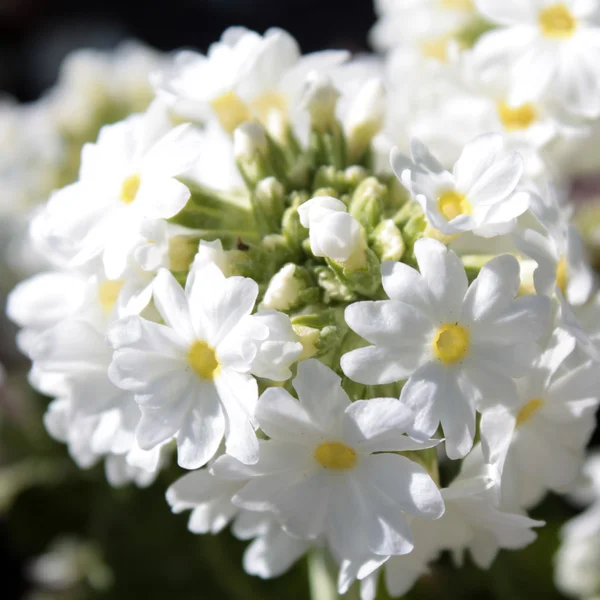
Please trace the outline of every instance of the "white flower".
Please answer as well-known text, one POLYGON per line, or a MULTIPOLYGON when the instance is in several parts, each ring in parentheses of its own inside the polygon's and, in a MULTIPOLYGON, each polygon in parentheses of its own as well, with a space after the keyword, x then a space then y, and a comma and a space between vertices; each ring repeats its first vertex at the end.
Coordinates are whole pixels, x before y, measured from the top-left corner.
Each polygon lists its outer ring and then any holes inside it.
POLYGON ((108 336, 116 351, 108 374, 117 386, 134 393, 142 411, 142 417, 136 435, 141 447, 148 450, 176 435, 179 464, 190 469, 202 466, 215 454, 224 435, 228 452, 245 462, 256 462, 258 449, 253 416, 258 394, 257 383, 251 373, 255 368, 271 377, 286 376, 288 365, 300 355, 302 345, 287 340, 276 313, 267 320, 260 316, 250 317, 259 290, 254 280, 238 277, 225 278, 216 265, 207 265, 190 280, 185 292, 167 270, 161 270, 154 284, 154 304, 167 325, 161 325, 134 316, 114 324, 108 336), (267 370, 260 357, 261 344, 272 359, 271 369, 267 370))
POLYGON ((144 116, 134 116, 122 122, 101 129, 97 143, 84 145, 79 180, 54 194, 37 220, 42 230, 37 232, 48 245, 73 265, 82 265, 102 254, 106 275, 111 279, 118 279, 126 268, 129 254, 138 241, 141 224, 147 219, 159 219, 172 217, 184 207, 190 196, 189 189, 175 178, 191 167, 197 158, 197 151, 187 126, 183 125, 169 131, 169 127, 163 107, 155 103, 144 116))
POLYGON ((217 534, 230 524, 232 532, 238 539, 245 540, 255 538, 244 553, 243 564, 247 573, 265 578, 277 577, 282 574, 311 547, 313 543, 293 538, 285 532, 269 512, 258 512, 241 509, 232 503, 232 497, 248 483, 249 477, 242 472, 240 478, 231 480, 220 478, 206 468, 186 474, 169 487, 166 496, 174 514, 191 509, 188 528, 191 532, 200 534, 208 533, 217 534))
POLYGON ((404 512, 432 519, 438 518, 444 511, 438 488, 424 469, 406 458, 389 452, 430 447, 437 442, 417 442, 402 434, 412 429, 412 414, 396 399, 382 398, 351 403, 341 386, 341 379, 319 361, 311 359, 298 364, 298 374, 292 383, 300 399, 296 400, 282 388, 270 388, 260 397, 256 414, 260 427, 272 440, 260 443, 260 456, 257 465, 245 468, 226 456, 219 457, 212 468, 219 477, 239 478, 240 469, 255 477, 234 496, 233 502, 250 510, 272 510, 288 533, 301 539, 313 541, 323 534, 335 555, 341 557, 363 556, 366 551, 381 555, 402 554, 412 551, 412 537, 404 512))
POLYGON ((206 121, 216 116, 224 130, 231 134, 243 122, 257 118, 266 126, 273 120, 287 122, 298 101, 306 75, 312 71, 326 72, 345 61, 348 55, 342 51, 327 51, 301 56, 297 43, 288 33, 280 29, 269 29, 263 37, 242 27, 226 29, 220 41, 210 46, 207 56, 187 51, 176 56, 172 67, 155 78, 158 95, 172 104, 179 113, 195 120, 206 121))
POLYGON ((301 224, 309 230, 311 250, 315 256, 326 257, 338 262, 347 262, 354 253, 364 248, 360 226, 356 219, 347 213, 346 205, 340 200, 326 196, 312 198, 298 208, 301 224))
POLYGON ((472 0, 375 0, 375 6, 379 19, 370 33, 370 40, 377 50, 386 50, 405 45, 418 48, 423 55, 431 59, 443 61, 447 60, 448 46, 453 36, 469 23, 476 15, 472 0))
POLYGON ((543 526, 544 522, 533 520, 524 515, 504 511, 497 506, 498 491, 495 473, 484 463, 481 449, 478 445, 464 461, 460 475, 446 488, 442 492, 447 510, 436 533, 441 547, 451 550, 457 563, 461 565, 464 551, 468 549, 474 562, 481 568, 489 569, 500 548, 515 550, 523 548, 535 540, 536 535, 531 528, 543 526))
POLYGON ((517 382, 519 402, 511 408, 499 407, 484 412, 481 421, 481 432, 483 447, 489 460, 502 463, 502 506, 516 510, 529 507, 539 501, 546 490, 565 491, 579 473, 587 443, 596 423, 594 417, 599 401, 598 387, 600 383, 597 365, 587 359, 565 366, 565 361, 575 348, 575 340, 557 329, 541 357, 531 365, 525 376, 517 382))
POLYGON ((292 263, 288 263, 281 268, 271 279, 262 301, 261 308, 285 311, 289 310, 297 301, 299 295, 305 286, 303 282, 297 274, 297 266, 292 263))
POLYGON ((502 2, 495 0, 476 0, 477 7, 485 17, 501 27, 483 35, 474 48, 475 59, 484 76, 491 79, 495 76, 498 68, 510 67, 512 85, 510 102, 517 105, 548 95, 573 113, 590 118, 596 118, 600 113, 600 74, 595 66, 600 60, 600 28, 596 25, 600 7, 597 0, 584 1, 578 0, 529 0, 502 2))
POLYGON ((596 452, 587 459, 582 471, 582 482, 572 495, 573 499, 584 504, 592 504, 584 512, 567 522, 561 531, 561 544, 555 559, 555 582, 559 589, 569 595, 585 598, 591 597, 600 590, 600 455, 596 452))
POLYGON ((529 194, 522 192, 514 193, 524 171, 521 157, 516 152, 508 153, 503 148, 504 143, 500 134, 481 135, 466 145, 451 174, 442 166, 416 138, 411 143, 411 159, 394 150, 391 156, 392 167, 396 175, 422 207, 431 226, 448 236, 472 230, 478 236, 491 237, 508 233, 516 227, 516 218, 528 210, 529 194))
POLYGON ((518 261, 509 255, 499 256, 486 264, 475 281, 467 288, 467 278, 460 259, 439 242, 429 239, 416 241, 414 250, 421 273, 404 264, 390 262, 382 264, 382 282, 390 300, 354 303, 346 309, 345 318, 351 328, 374 345, 352 351, 341 358, 341 366, 347 376, 364 384, 381 384, 408 379, 400 398, 416 412, 416 428, 431 436, 441 422, 444 431, 448 456, 453 459, 463 457, 471 448, 475 431, 475 409, 482 404, 513 403, 516 392, 513 378, 525 375, 537 353, 535 342, 545 332, 549 321, 550 303, 547 298, 533 296, 515 298, 520 286, 518 261))
POLYGON ((530 229, 515 234, 515 243, 521 252, 538 263, 534 275, 534 282, 536 293, 552 296, 557 286, 571 305, 582 306, 590 297, 596 285, 596 278, 588 261, 581 236, 568 221, 569 215, 559 203, 551 187, 543 197, 536 194, 531 194, 531 210, 544 228, 544 233, 530 229))

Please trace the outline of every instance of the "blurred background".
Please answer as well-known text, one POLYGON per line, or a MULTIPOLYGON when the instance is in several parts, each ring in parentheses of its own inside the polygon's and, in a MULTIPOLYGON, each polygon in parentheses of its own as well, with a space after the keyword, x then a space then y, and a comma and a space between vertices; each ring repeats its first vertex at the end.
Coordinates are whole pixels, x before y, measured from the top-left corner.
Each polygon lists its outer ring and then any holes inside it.
MULTIPOLYGON (((14 345, 15 328, 0 319, 0 360, 6 371, 0 394, 0 571, 0 597, 5 600, 85 600, 89 598, 122 599, 229 600, 308 599, 306 565, 302 562, 284 577, 267 583, 245 575, 240 564, 244 545, 228 535, 198 537, 186 531, 187 514, 172 516, 163 496, 166 488, 177 476, 177 467, 166 470, 152 486, 142 490, 129 486, 115 491, 106 481, 102 465, 83 471, 72 462, 64 445, 51 440, 41 422, 47 400, 36 395, 26 384, 28 365, 14 345)), ((272 26, 283 27, 296 37, 305 52, 329 48, 346 48, 358 53, 368 51, 367 35, 375 19, 371 0, 0 0, 0 101, 10 103, 10 96, 21 102, 35 102, 60 79, 69 79, 60 68, 65 56, 79 48, 112 50, 125 40, 135 39, 163 52, 185 47, 204 51, 229 25, 242 25, 261 32, 272 26)), ((411 592, 410 599, 561 599, 552 582, 552 557, 556 549, 559 526, 577 510, 566 501, 552 495, 531 516, 548 521, 537 542, 520 554, 503 552, 488 574, 468 564, 462 572, 454 571, 447 558, 411 592)), ((19 237, 25 235, 25 229, 6 204, 9 195, 0 182, 0 295, 3 301, 9 289, 33 267, 17 257, 19 237)), ((69 181, 76 169, 76 158, 82 142, 94 138, 98 128, 89 127, 83 137, 71 140, 75 157, 69 171, 44 189, 69 181)), ((589 182, 579 182, 576 193, 590 195, 589 182)), ((116 108, 104 122, 124 117, 116 108)))

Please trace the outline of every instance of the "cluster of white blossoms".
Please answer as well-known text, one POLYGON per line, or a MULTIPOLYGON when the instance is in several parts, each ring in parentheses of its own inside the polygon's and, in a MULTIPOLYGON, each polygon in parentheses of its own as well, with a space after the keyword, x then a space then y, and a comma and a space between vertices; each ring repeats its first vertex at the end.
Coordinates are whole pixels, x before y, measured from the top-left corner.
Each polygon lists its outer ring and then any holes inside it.
POLYGON ((600 30, 593 25, 600 12, 600 0, 378 1, 384 17, 373 34, 380 48, 402 40, 386 57, 352 60, 345 51, 324 51, 303 56, 290 34, 274 28, 261 35, 242 28, 229 28, 205 55, 187 51, 176 54, 149 77, 156 95, 148 109, 102 129, 95 143, 84 144, 78 180, 53 193, 30 225, 30 243, 53 267, 19 284, 8 300, 8 316, 20 326, 19 345, 33 361, 30 382, 51 398, 44 422, 51 436, 66 443, 75 461, 84 468, 103 460, 110 483, 148 485, 171 459, 188 472, 168 488, 167 500, 174 512, 190 510, 189 530, 215 534, 230 525, 236 537, 251 541, 243 559, 246 572, 265 578, 278 576, 308 552, 325 553, 338 569, 338 592, 360 589, 363 600, 373 600, 380 580, 392 597, 404 595, 444 550, 460 564, 467 550, 480 567, 488 568, 500 549, 519 549, 531 543, 542 524, 526 514, 548 491, 569 492, 580 474, 600 397, 600 297, 579 236, 569 221, 568 180, 600 117, 600 30))
POLYGON ((575 502, 589 507, 584 512, 570 521, 563 527, 561 546, 556 556, 556 584, 565 594, 587 600, 597 598, 600 591, 600 455, 596 453, 589 457, 584 466, 581 482, 574 491, 572 495, 575 502))

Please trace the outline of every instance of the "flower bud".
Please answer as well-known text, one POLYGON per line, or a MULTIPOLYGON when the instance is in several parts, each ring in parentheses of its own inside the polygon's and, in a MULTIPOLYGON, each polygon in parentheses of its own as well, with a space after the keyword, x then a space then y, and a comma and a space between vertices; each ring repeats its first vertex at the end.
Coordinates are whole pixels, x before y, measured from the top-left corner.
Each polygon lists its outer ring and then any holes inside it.
POLYGON ((330 78, 313 70, 307 77, 305 85, 304 93, 301 100, 301 107, 309 112, 311 120, 311 124, 312 128, 320 132, 326 131, 335 121, 335 111, 339 95, 338 91, 334 86, 330 78))
POLYGON ((292 263, 288 263, 277 272, 271 279, 268 286, 261 304, 261 308, 266 309, 273 309, 281 311, 287 311, 294 307, 299 302, 301 294, 308 286, 308 274, 300 267, 292 263))
POLYGON ((361 182, 354 193, 351 200, 348 211, 367 231, 371 231, 380 221, 382 216, 384 203, 388 193, 387 187, 379 182, 375 177, 369 177, 361 182))
POLYGON ((384 121, 386 93, 383 83, 378 77, 368 81, 363 85, 351 106, 346 121, 346 130, 348 139, 349 153, 351 160, 356 160, 365 152, 374 136, 381 130, 384 121))
POLYGON ((279 231, 281 226, 281 221, 285 207, 285 190, 282 184, 274 177, 269 177, 258 182, 251 198, 255 217, 260 231, 264 233, 279 231))
POLYGON ((234 132, 234 152, 236 159, 245 161, 254 160, 258 157, 266 155, 268 149, 267 138, 263 127, 258 122, 248 121, 236 128, 234 132))
POLYGON ((299 207, 298 211, 302 225, 309 229, 311 251, 315 256, 328 258, 343 264, 360 251, 364 244, 359 223, 352 216, 347 213, 345 204, 341 200, 328 196, 313 198, 299 207))
POLYGON ((390 260, 395 261, 400 261, 405 251, 405 244, 401 232, 390 218, 381 222, 373 231, 371 238, 371 245, 381 262, 390 260))

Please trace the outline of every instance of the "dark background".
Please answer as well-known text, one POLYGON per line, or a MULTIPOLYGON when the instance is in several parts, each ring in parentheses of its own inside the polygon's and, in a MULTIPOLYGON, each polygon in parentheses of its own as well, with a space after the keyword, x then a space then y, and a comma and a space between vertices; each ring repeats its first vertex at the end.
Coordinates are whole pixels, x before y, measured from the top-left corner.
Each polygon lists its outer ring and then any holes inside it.
POLYGON ((284 28, 297 38, 304 52, 327 48, 346 48, 356 51, 367 50, 366 35, 375 19, 371 0, 70 0, 0 0, 0 91, 12 94, 24 101, 34 99, 55 81, 60 61, 69 50, 80 47, 111 48, 121 40, 133 37, 166 52, 183 46, 204 50, 230 25, 243 25, 262 33, 267 28, 277 26, 284 28))

